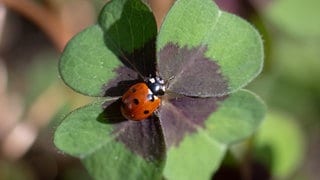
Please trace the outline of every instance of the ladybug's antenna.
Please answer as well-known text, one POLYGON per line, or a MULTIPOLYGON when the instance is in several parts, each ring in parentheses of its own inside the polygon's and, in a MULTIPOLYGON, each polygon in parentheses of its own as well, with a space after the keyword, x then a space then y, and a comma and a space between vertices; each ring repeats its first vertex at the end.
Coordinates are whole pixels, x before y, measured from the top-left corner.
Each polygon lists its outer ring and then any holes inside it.
POLYGON ((115 48, 118 52, 120 54, 120 58, 121 58, 129 64, 138 74, 141 79, 144 79, 144 76, 142 74, 135 65, 135 64, 130 61, 125 55, 125 54, 121 49, 117 43, 116 43, 110 38, 109 37, 110 42, 112 42, 115 48))

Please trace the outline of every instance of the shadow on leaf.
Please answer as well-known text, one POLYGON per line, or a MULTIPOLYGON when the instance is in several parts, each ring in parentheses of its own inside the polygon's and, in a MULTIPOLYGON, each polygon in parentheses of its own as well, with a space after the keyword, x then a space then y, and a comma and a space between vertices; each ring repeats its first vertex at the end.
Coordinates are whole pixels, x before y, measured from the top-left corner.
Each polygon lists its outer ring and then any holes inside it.
MULTIPOLYGON (((156 71, 156 53, 155 42, 157 31, 155 21, 153 16, 151 12, 144 9, 134 8, 136 1, 127 1, 123 6, 121 17, 118 19, 111 25, 108 24, 108 19, 102 14, 100 18, 100 24, 104 30, 104 41, 106 45, 113 53, 117 55, 120 61, 127 67, 131 69, 139 72, 141 76, 146 77, 150 76, 154 76, 156 71), (140 26, 136 26, 137 23, 140 26)), ((106 12, 111 11, 110 9, 105 9, 106 12)))
POLYGON ((120 122, 128 121, 121 113, 120 109, 121 107, 121 99, 119 98, 118 100, 114 101, 108 101, 102 105, 102 106, 104 110, 98 117, 97 120, 102 123, 111 124, 122 123, 120 122))
MULTIPOLYGON (((126 80, 122 81, 119 81, 116 86, 112 86, 108 88, 106 88, 104 96, 116 97, 121 96, 127 91, 129 87, 137 83, 142 81, 140 80, 126 80)), ((105 86, 108 87, 108 86, 109 85, 105 86)))

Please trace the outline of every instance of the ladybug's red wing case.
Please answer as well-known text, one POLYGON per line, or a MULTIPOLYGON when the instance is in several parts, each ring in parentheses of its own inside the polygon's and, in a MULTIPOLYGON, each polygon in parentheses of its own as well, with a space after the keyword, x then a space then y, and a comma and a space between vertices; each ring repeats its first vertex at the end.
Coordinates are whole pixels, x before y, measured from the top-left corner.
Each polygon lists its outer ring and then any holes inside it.
POLYGON ((161 100, 158 96, 155 96, 149 88, 146 83, 143 82, 132 85, 122 97, 122 102, 121 111, 124 117, 125 117, 130 120, 133 120, 138 121, 143 120, 147 118, 160 106, 161 100))

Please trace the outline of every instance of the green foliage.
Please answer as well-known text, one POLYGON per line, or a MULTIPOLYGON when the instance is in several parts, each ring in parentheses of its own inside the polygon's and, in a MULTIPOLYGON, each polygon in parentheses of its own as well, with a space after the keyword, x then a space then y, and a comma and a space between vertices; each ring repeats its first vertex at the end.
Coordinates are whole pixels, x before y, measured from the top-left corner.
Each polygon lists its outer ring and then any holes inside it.
POLYGON ((280 76, 291 81, 295 81, 299 85, 316 90, 320 93, 320 85, 317 81, 320 74, 320 62, 318 58, 320 55, 318 48, 320 44, 319 42, 293 42, 289 39, 283 38, 279 38, 276 40, 274 40, 273 46, 274 50, 272 54, 272 58, 276 60, 274 63, 275 68, 274 69, 280 76))
POLYGON ((286 32, 294 36, 298 35, 298 37, 316 38, 320 38, 320 31, 319 27, 320 25, 320 21, 315 17, 319 17, 320 13, 318 7, 320 6, 320 2, 317 0, 307 0, 302 2, 298 0, 281 0, 277 1, 272 1, 269 6, 264 12, 264 16, 273 23, 278 26, 281 30, 286 32))
POLYGON ((116 76, 116 72, 113 72, 113 69, 119 66, 120 62, 114 54, 105 46, 102 29, 97 25, 95 25, 86 29, 73 38, 68 44, 63 53, 60 60, 59 68, 61 76, 65 83, 75 90, 86 95, 95 96, 102 95, 102 85, 110 79, 114 78, 116 76))
POLYGON ((156 36, 157 30, 156 24, 153 16, 148 7, 144 5, 138 0, 126 1, 128 0, 119 0, 115 1, 112 1, 101 11, 109 13, 102 13, 99 18, 99 22, 101 27, 105 33, 104 39, 109 49, 112 49, 115 54, 120 55, 124 55, 121 53, 132 53, 136 49, 143 47, 145 43, 149 41, 156 36), (113 16, 109 16, 110 13, 113 16))
POLYGON ((92 96, 116 96, 132 84, 131 80, 139 81, 137 69, 145 76, 156 69, 154 65, 157 61, 160 74, 169 85, 168 90, 179 95, 175 97, 168 93, 162 99, 162 104, 156 116, 152 116, 140 122, 136 122, 125 119, 120 112, 121 103, 117 97, 102 98, 94 103, 78 109, 70 113, 56 130, 54 141, 57 147, 64 152, 80 158, 92 176, 97 179, 159 179, 163 176, 170 179, 209 179, 219 166, 229 144, 245 138, 252 134, 263 119, 265 107, 261 100, 249 91, 243 90, 230 94, 250 82, 261 71, 263 56, 261 37, 248 23, 235 16, 220 11, 212 1, 178 0, 167 15, 157 37, 154 17, 146 5, 138 0, 113 0, 104 7, 99 17, 98 24, 90 27, 76 35, 68 44, 62 55, 59 66, 61 76, 65 83, 78 92, 92 96), (108 94, 110 89, 115 89, 116 94, 108 94), (171 77, 170 73, 177 73, 171 77), (156 47, 153 45, 156 38, 156 47))
POLYGON ((30 66, 30 70, 26 73, 25 77, 27 78, 27 82, 31 82, 27 85, 26 100, 26 106, 28 106, 44 91, 56 80, 57 74, 58 76, 57 71, 56 62, 58 58, 53 52, 45 52, 41 54, 36 56, 30 66))
POLYGON ((243 139, 247 137, 253 133, 259 125, 264 116, 266 110, 262 100, 257 96, 251 92, 246 90, 241 90, 231 95, 230 98, 226 99, 218 111, 210 116, 207 122, 208 123, 207 127, 209 131, 211 136, 218 140, 219 142, 227 144, 231 144, 243 139))
POLYGON ((268 164, 274 177, 280 178, 284 178, 289 176, 293 172, 294 172, 303 158, 304 150, 305 152, 304 136, 301 130, 294 119, 285 115, 278 113, 268 113, 266 119, 262 125, 260 130, 257 134, 255 141, 255 154, 258 158, 258 160, 262 161, 266 164, 268 164))

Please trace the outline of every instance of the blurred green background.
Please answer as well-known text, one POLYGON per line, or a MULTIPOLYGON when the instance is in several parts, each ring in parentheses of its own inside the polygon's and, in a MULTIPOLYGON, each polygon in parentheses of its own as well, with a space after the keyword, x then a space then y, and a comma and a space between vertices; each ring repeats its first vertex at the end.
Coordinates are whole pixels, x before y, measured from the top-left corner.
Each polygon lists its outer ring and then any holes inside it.
MULTIPOLYGON (((0 180, 41 179, 91 179, 78 160, 60 153, 54 146, 52 142, 52 134, 64 115, 71 110, 89 102, 90 98, 79 95, 65 86, 59 76, 57 66, 59 55, 67 41, 76 33, 95 22, 99 11, 107 0, 0 0, 0 180)), ((268 111, 265 121, 257 132, 250 139, 232 146, 221 167, 217 173, 213 175, 213 179, 318 179, 320 172, 320 39, 320 1, 316 0, 301 1, 297 0, 215 0, 222 9, 243 17, 253 24, 259 31, 264 39, 265 51, 265 63, 263 73, 254 81, 247 88, 257 93, 267 103, 268 111)), ((149 3, 155 14, 158 26, 174 0, 144 0, 149 3)))

